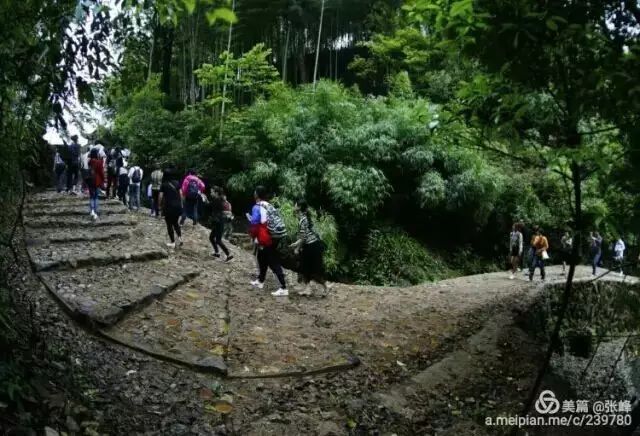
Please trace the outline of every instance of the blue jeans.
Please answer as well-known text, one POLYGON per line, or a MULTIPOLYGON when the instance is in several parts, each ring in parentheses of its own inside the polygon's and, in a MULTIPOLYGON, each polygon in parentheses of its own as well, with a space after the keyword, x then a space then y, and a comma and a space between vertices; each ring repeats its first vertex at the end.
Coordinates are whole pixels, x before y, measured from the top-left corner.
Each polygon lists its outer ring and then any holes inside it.
POLYGON ((183 225, 187 217, 192 218, 194 225, 198 223, 198 200, 184 199, 184 206, 180 224, 183 225))
POLYGON ((600 262, 602 256, 602 252, 600 249, 599 251, 592 253, 593 258, 592 259, 592 274, 595 275, 596 273, 596 268, 600 262))
POLYGON ((89 188, 90 198, 90 209, 97 214, 98 214, 98 189, 94 187, 93 188, 89 188))
POLYGON ((531 262, 529 270, 529 276, 530 280, 533 280, 533 278, 535 271, 536 267, 540 267, 541 277, 544 281, 545 277, 545 267, 544 260, 541 256, 534 254, 534 255, 531 262))
POLYGON ((140 205, 140 185, 138 184, 130 184, 129 187, 129 209, 132 210, 135 208, 136 210, 139 209, 140 205))

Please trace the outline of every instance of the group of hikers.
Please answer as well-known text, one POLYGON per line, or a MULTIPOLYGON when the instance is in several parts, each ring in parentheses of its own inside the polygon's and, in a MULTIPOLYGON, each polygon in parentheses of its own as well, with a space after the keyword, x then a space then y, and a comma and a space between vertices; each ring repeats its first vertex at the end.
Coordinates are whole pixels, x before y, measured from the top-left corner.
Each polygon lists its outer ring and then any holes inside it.
MULTIPOLYGON (((513 223, 512 231, 509 236, 510 279, 514 279, 517 272, 522 265, 526 266, 525 271, 531 282, 538 267, 540 271, 541 278, 544 282, 546 277, 545 270, 545 262, 550 259, 548 238, 544 234, 543 229, 538 226, 533 226, 530 238, 526 241, 528 245, 525 253, 525 234, 529 233, 523 222, 513 223)), ((589 235, 590 250, 589 251, 592 269, 592 275, 596 276, 598 267, 602 267, 603 253, 602 249, 603 239, 598 231, 592 231, 589 235)), ((566 268, 571 258, 573 247, 573 237, 570 231, 566 230, 561 238, 558 260, 562 260, 562 275, 566 274, 566 268)), ((620 275, 624 275, 623 268, 626 246, 621 237, 617 237, 612 245, 614 269, 618 270, 620 275)))
MULTIPOLYGON (((189 170, 184 177, 172 165, 163 169, 156 163, 147 183, 147 194, 150 204, 150 214, 158 218, 164 216, 169 241, 166 245, 172 249, 183 246, 182 229, 188 217, 197 227, 201 214, 200 208, 206 203, 210 209, 210 230, 209 240, 213 249, 212 256, 219 258, 224 254, 224 261, 229 263, 234 257, 223 240, 230 235, 234 218, 231 205, 226 196, 223 188, 216 186, 208 187, 195 170, 189 170)), ((83 155, 75 135, 70 144, 58 148, 54 160, 57 191, 78 195, 84 190, 89 196, 89 216, 96 221, 99 216, 98 200, 101 194, 107 198, 117 196, 130 211, 137 212, 140 207, 140 194, 145 172, 139 165, 129 165, 128 159, 130 155, 127 149, 114 148, 107 151, 104 146, 97 144, 87 147, 83 155)), ((257 278, 249 284, 260 290, 264 289, 267 271, 271 269, 279 283, 279 288, 271 294, 277 297, 289 296, 289 292, 280 258, 281 243, 288 233, 279 210, 270 203, 267 188, 258 185, 254 192, 254 204, 250 213, 246 213, 258 268, 257 278)), ((308 204, 303 198, 296 202, 296 210, 299 219, 297 239, 289 246, 299 258, 299 280, 306 286, 297 294, 309 296, 313 294, 312 280, 322 287, 322 295, 326 295, 328 289, 324 271, 323 256, 326 246, 314 228, 308 204)))

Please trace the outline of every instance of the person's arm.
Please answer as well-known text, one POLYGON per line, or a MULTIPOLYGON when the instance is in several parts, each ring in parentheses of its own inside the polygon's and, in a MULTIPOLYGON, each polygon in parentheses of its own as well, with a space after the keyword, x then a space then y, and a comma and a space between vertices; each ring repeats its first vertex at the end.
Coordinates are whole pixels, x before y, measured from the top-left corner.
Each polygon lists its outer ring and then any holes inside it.
POLYGON ((518 232, 519 252, 518 250, 519 256, 521 256, 523 252, 523 237, 522 233, 518 232))

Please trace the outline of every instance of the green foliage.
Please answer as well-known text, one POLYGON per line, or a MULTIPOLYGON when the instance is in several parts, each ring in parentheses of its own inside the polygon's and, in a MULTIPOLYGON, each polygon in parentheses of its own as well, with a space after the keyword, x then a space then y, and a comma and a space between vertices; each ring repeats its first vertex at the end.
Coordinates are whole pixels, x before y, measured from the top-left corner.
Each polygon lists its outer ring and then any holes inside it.
POLYGON ((396 229, 372 230, 368 236, 362 258, 353 262, 353 271, 361 283, 376 285, 407 285, 443 279, 452 276, 452 272, 443 260, 429 252, 417 241, 405 233, 396 229))
POLYGON ((329 197, 336 208, 349 216, 359 219, 367 218, 382 204, 389 194, 390 187, 383 173, 375 168, 360 169, 337 164, 328 167, 324 181, 328 188, 329 197))

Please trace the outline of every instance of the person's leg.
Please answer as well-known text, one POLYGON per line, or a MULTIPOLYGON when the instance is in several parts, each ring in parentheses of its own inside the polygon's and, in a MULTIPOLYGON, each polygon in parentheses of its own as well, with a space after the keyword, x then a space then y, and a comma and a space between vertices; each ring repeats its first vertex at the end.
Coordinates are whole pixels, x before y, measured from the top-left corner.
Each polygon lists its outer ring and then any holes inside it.
POLYGON ((545 261, 541 256, 538 260, 538 264, 541 272, 541 276, 542 280, 545 280, 546 275, 545 274, 545 261))
POLYGON ((159 206, 159 190, 152 190, 152 210, 157 218, 160 215, 159 206))
POLYGON ((265 282, 267 269, 268 269, 270 255, 271 247, 259 247, 257 253, 258 268, 259 268, 258 282, 263 283, 265 282))
POLYGON ((592 259, 592 274, 595 275, 596 275, 596 270, 599 259, 599 257, 598 253, 594 253, 592 259))
MULTIPOLYGON (((326 281, 324 264, 323 260, 324 252, 323 248, 320 242, 313 243, 312 252, 312 278, 326 290, 326 281)), ((516 268, 517 271, 517 265, 516 268)))
POLYGON ((165 215, 165 221, 167 229, 167 230, 171 243, 175 243, 174 228, 174 224, 173 219, 174 221, 174 216, 171 214, 167 212, 165 215))
POLYGON ((134 185, 129 185, 129 190, 128 188, 129 194, 129 200, 128 204, 129 210, 132 210, 133 206, 133 195, 134 185))
POLYGON ((216 237, 215 226, 211 231, 209 237, 210 242, 212 245, 214 252, 214 256, 219 256, 219 249, 216 237))
POLYGON ((199 203, 198 200, 194 200, 196 201, 193 201, 193 224, 196 225, 198 224, 198 208, 199 210, 198 203, 199 203))
POLYGON ((529 262, 529 280, 533 280, 534 273, 535 273, 536 264, 535 253, 533 257, 529 262))
POLYGON ((230 254, 229 250, 228 249, 224 243, 222 237, 224 229, 224 223, 222 222, 216 222, 214 225, 215 236, 216 244, 220 247, 227 258, 229 258, 230 254))
POLYGON ((66 169, 66 174, 67 178, 66 183, 67 181, 66 189, 67 187, 67 192, 70 192, 72 188, 72 166, 70 165, 68 165, 66 169))
POLYGON ((133 205, 136 211, 139 209, 140 205, 140 184, 136 184, 131 186, 133 186, 133 200, 132 198, 133 205))
POLYGON ((180 222, 180 225, 184 225, 185 222, 189 214, 190 203, 189 200, 185 199, 184 202, 184 207, 182 211, 180 222))
POLYGON ((175 211, 174 215, 172 220, 174 229, 177 235, 180 245, 182 245, 182 238, 181 229, 178 221, 181 214, 181 211, 175 211))
POLYGON ((278 250, 279 240, 274 240, 271 250, 269 258, 269 266, 270 268, 276 276, 279 282, 282 289, 286 289, 286 283, 284 273, 281 264, 278 250))

